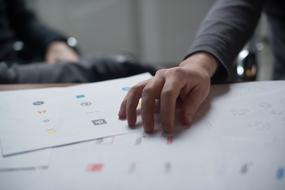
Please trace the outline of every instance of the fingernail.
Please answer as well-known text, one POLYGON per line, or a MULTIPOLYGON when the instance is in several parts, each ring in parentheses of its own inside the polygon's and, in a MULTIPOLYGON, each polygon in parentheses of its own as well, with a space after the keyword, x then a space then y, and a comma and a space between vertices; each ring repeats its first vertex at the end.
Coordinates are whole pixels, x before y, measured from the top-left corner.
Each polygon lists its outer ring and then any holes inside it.
POLYGON ((184 118, 183 119, 183 123, 186 125, 190 125, 192 122, 193 118, 193 114, 189 113, 190 114, 185 114, 184 118))
POLYGON ((129 123, 129 125, 128 123, 129 127, 133 129, 134 127, 135 129, 135 124, 129 123))
POLYGON ((127 118, 122 116, 123 115, 118 114, 118 118, 119 120, 123 120, 127 118))
POLYGON ((144 132, 148 134, 149 134, 153 133, 153 129, 148 129, 144 128, 144 132))
POLYGON ((186 124, 189 125, 192 123, 192 117, 187 117, 186 120, 186 124))

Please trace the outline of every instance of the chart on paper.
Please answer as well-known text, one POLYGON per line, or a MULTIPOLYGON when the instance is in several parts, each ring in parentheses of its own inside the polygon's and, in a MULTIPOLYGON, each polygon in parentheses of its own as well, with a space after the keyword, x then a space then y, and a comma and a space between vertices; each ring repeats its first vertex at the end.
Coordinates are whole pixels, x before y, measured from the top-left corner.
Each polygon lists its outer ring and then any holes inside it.
POLYGON ((150 74, 145 74, 134 77, 105 82, 77 86, 73 87, 38 90, 28 90, 16 92, 1 92, 0 95, 0 136, 3 155, 10 155, 32 151, 55 146, 60 146, 103 137, 127 133, 129 130, 125 123, 117 119, 117 112, 120 102, 127 92, 125 88, 133 85, 142 80, 149 78, 150 74), (112 88, 105 87, 112 86, 112 88))

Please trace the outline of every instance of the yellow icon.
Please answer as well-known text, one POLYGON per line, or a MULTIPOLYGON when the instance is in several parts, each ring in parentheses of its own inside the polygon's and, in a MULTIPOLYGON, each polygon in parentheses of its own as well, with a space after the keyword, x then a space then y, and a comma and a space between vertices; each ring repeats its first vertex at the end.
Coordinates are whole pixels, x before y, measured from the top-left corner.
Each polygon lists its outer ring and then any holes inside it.
POLYGON ((52 128, 48 129, 47 128, 47 132, 49 135, 53 135, 56 134, 56 129, 52 128))

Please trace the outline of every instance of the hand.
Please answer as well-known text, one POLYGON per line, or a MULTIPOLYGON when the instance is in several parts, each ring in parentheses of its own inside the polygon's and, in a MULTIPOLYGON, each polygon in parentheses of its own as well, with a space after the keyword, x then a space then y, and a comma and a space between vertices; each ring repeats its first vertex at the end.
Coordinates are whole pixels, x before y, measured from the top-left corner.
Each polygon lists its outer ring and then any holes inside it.
POLYGON ((137 114, 136 110, 140 97, 141 99, 141 115, 144 129, 146 133, 151 133, 154 129, 154 114, 156 110, 156 103, 159 99, 160 118, 163 129, 165 133, 169 134, 173 133, 175 118, 175 112, 179 103, 181 106, 180 121, 185 125, 190 125, 199 107, 208 95, 210 88, 210 79, 217 67, 217 63, 214 57, 206 53, 197 53, 182 62, 179 66, 168 69, 158 70, 154 77, 146 81, 140 83, 131 88, 121 104, 119 112, 119 119, 128 119, 128 124, 131 128, 135 127, 137 114))
POLYGON ((79 60, 79 56, 73 49, 68 46, 63 42, 53 42, 49 45, 46 56, 47 63, 52 64, 53 64, 59 61, 69 61, 72 63, 77 63, 79 60))

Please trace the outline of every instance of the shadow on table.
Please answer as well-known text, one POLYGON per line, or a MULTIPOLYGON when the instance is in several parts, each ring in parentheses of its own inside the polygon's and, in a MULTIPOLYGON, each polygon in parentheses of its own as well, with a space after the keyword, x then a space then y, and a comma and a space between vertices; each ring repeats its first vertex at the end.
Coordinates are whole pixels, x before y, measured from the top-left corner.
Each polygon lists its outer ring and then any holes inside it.
MULTIPOLYGON (((191 125, 192 126, 182 126, 178 120, 179 119, 176 119, 176 126, 174 132, 174 137, 177 138, 178 138, 178 136, 186 130, 188 130, 197 123, 204 119, 208 115, 210 110, 211 110, 211 103, 217 98, 223 98, 230 90, 230 85, 228 84, 224 84, 222 85, 216 85, 212 86, 210 91, 209 95, 204 102, 203 102, 198 111, 195 115, 193 122, 191 125)), ((176 113, 176 118, 180 118, 179 117, 179 112, 176 113)))

